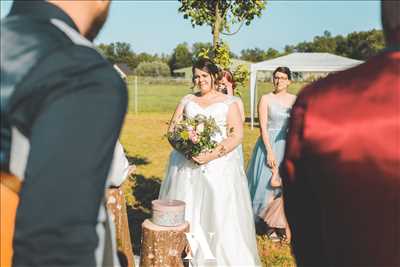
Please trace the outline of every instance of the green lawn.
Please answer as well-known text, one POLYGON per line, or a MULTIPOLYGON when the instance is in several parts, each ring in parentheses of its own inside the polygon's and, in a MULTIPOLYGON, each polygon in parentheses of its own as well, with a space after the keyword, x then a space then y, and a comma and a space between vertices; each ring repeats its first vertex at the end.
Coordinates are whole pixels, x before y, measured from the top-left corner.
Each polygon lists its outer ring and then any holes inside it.
MULTIPOLYGON (((131 216, 135 222, 134 239, 137 244, 141 221, 150 215, 151 200, 157 197, 160 184, 163 178, 171 149, 167 140, 163 137, 167 128, 167 124, 180 98, 192 91, 190 83, 172 83, 154 84, 138 80, 138 113, 134 115, 134 90, 133 85, 129 83, 129 110, 127 114, 121 136, 121 141, 126 151, 129 160, 137 165, 137 172, 134 178, 124 185, 124 189, 127 194, 128 202, 132 204, 136 216, 131 216)), ((258 236, 259 251, 265 266, 294 266, 289 247, 284 244, 275 244, 266 239, 265 236, 258 236)), ((246 166, 259 133, 258 127, 251 130, 247 122, 244 129, 244 138, 243 142, 244 156, 246 166)), ((258 85, 258 97, 272 90, 271 85, 264 83, 258 85)), ((249 97, 248 90, 241 89, 247 117, 249 116, 249 109, 248 102, 249 97)), ((294 94, 299 91, 303 84, 293 84, 290 89, 294 94)))

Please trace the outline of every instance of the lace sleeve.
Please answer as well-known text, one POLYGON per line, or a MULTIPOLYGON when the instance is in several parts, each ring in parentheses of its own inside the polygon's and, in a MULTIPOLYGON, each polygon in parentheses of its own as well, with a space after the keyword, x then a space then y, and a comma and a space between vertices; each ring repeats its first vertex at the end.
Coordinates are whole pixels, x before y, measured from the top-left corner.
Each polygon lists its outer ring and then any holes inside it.
POLYGON ((226 105, 230 106, 231 104, 236 102, 237 101, 237 97, 235 96, 229 96, 224 102, 226 105))
POLYGON ((191 100, 193 96, 192 94, 189 94, 185 96, 181 99, 180 104, 180 105, 184 106, 191 100))
POLYGON ((232 96, 234 101, 234 102, 238 102, 242 101, 242 98, 241 98, 237 96, 232 96))

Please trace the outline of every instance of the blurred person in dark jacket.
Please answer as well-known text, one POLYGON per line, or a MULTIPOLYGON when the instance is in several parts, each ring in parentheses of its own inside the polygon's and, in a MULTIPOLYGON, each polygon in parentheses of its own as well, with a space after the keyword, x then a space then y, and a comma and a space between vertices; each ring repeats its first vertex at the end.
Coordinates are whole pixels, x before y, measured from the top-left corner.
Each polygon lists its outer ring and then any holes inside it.
POLYGON ((13 212, 19 199, 15 222, 13 266, 119 266, 110 246, 111 237, 105 229, 109 222, 102 202, 115 146, 119 135, 127 105, 127 94, 125 85, 112 66, 95 49, 92 42, 106 20, 110 4, 109 0, 83 1, 37 1, 15 1, 9 14, 1 23, 1 149, 0 153, 1 173, 2 205, 10 205, 2 213, 2 266, 7 266, 12 251, 3 247, 12 237, 3 242, 3 220, 13 227, 13 212))

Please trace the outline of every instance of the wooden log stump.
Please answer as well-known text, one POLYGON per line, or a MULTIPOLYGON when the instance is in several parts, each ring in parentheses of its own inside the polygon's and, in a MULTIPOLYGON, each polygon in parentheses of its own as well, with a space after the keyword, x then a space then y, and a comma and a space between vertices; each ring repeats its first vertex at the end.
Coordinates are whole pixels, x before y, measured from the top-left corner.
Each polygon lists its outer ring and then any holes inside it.
POLYGON ((140 267, 184 267, 181 257, 187 243, 186 237, 185 233, 189 231, 189 225, 186 221, 184 224, 174 227, 165 227, 156 225, 148 219, 142 223, 142 237, 141 254, 140 267))
POLYGON ((115 222, 117 247, 118 253, 121 253, 125 258, 126 262, 121 262, 122 266, 135 267, 133 251, 130 236, 128 220, 127 215, 126 204, 123 192, 120 188, 107 189, 107 207, 110 212, 112 217, 111 219, 115 222))

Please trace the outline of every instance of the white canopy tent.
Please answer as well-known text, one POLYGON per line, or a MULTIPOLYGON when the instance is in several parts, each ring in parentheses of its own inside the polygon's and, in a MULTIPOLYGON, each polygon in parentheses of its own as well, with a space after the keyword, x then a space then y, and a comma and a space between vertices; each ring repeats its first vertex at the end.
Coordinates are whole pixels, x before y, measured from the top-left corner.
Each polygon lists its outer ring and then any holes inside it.
POLYGON ((293 72, 334 72, 343 70, 357 65, 363 63, 363 61, 356 60, 328 53, 293 53, 288 55, 250 65, 250 95, 251 127, 253 130, 254 120, 254 116, 255 102, 257 98, 256 91, 257 71, 261 70, 268 71, 274 71, 277 67, 284 66, 288 67, 293 72))

